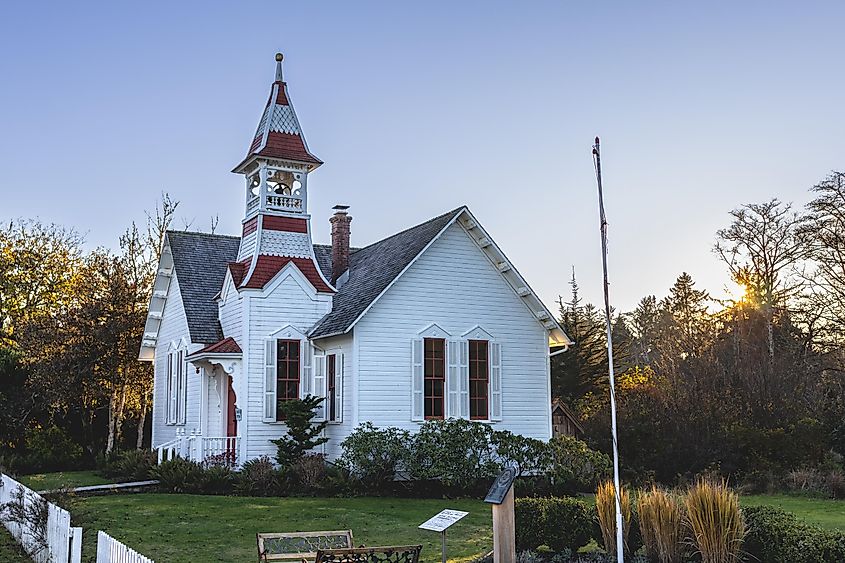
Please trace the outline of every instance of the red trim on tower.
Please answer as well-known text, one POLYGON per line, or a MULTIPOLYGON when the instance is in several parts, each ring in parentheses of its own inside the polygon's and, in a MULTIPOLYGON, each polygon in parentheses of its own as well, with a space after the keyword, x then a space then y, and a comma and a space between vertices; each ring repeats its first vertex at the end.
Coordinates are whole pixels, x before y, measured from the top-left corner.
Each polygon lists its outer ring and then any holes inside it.
POLYGON ((261 144, 263 137, 263 132, 259 132, 259 133, 254 139, 248 151, 248 154, 252 154, 254 151, 258 149, 261 144))
POLYGON ((251 263, 251 259, 247 259, 240 262, 229 262, 228 267, 231 273, 233 280, 233 282, 236 288, 240 286, 251 263))
POLYGON ((307 219, 262 215, 262 228, 267 230, 282 231, 297 233, 307 233, 307 219))
POLYGON ((250 234, 257 230, 257 216, 243 223, 242 237, 245 237, 250 234))
POLYGON ((291 262, 301 271, 318 292, 334 293, 334 290, 324 282, 318 271, 316 266, 312 259, 308 258, 298 258, 275 256, 259 255, 251 277, 243 287, 254 289, 262 288, 284 267, 291 262))
POLYGON ((304 144, 302 137, 298 135, 274 131, 270 131, 267 137, 267 141, 265 145, 261 150, 253 153, 257 155, 298 161, 317 164, 323 164, 321 161, 309 153, 304 144))
POLYGON ((273 83, 279 85, 278 92, 276 98, 275 103, 279 105, 284 105, 286 106, 290 104, 287 98, 286 87, 286 83, 282 82, 273 83))

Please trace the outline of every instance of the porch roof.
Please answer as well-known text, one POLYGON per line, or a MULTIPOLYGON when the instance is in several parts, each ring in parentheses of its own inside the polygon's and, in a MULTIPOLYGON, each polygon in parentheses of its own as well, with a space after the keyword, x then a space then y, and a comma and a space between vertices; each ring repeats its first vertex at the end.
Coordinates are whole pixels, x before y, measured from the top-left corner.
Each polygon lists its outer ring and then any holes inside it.
POLYGON ((194 359, 200 356, 229 355, 242 355, 242 350, 236 341, 231 337, 227 337, 217 342, 210 344, 188 356, 187 360, 194 359))

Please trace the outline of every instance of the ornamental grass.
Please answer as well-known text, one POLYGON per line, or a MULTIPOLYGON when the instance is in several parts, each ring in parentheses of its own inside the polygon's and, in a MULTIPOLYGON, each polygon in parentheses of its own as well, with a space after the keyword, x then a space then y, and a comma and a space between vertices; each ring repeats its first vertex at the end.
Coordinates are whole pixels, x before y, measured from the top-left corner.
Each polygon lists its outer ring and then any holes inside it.
POLYGON ((650 559, 662 563, 678 563, 683 561, 684 541, 684 522, 682 502, 677 495, 654 486, 650 491, 642 491, 637 498, 637 510, 639 518, 639 526, 646 552, 650 559))
POLYGON ((740 510, 738 495, 727 487, 724 481, 714 483, 701 479, 687 491, 685 498, 686 519, 690 535, 690 542, 700 556, 702 563, 734 563, 739 561, 743 541, 746 531, 742 514, 740 510))
MULTIPOLYGON (((605 551, 611 555, 616 555, 615 487, 612 481, 606 481, 598 486, 596 494, 596 505, 597 515, 605 551)), ((623 520, 623 531, 624 551, 629 552, 628 540, 631 522, 631 505, 628 492, 625 488, 620 486, 620 503, 623 520)))

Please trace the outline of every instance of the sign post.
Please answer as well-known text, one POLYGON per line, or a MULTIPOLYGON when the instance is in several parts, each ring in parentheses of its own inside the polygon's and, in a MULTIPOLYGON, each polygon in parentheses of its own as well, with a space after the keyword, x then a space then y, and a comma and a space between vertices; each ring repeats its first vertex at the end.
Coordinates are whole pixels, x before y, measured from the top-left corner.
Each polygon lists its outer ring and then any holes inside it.
POLYGON ((516 468, 508 467, 497 478, 488 492, 485 502, 492 504, 493 534, 493 563, 514 563, 516 559, 514 503, 514 494, 512 486, 517 474, 516 468))
POLYGON ((442 554, 442 563, 446 563, 446 529, 470 513, 467 512, 447 509, 437 514, 422 524, 417 527, 421 529, 440 532, 441 536, 442 554))

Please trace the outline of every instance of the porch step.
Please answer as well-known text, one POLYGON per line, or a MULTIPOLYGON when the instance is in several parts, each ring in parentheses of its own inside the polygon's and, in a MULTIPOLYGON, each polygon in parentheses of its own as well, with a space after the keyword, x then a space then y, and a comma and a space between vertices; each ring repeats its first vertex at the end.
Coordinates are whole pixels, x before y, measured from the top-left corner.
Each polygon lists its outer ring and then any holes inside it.
POLYGON ((139 492, 147 488, 155 486, 159 484, 159 480, 148 480, 135 482, 109 484, 77 487, 69 489, 64 489, 57 491, 39 491, 38 494, 48 494, 52 492, 66 491, 83 496, 91 495, 92 496, 112 493, 117 492, 139 492))

